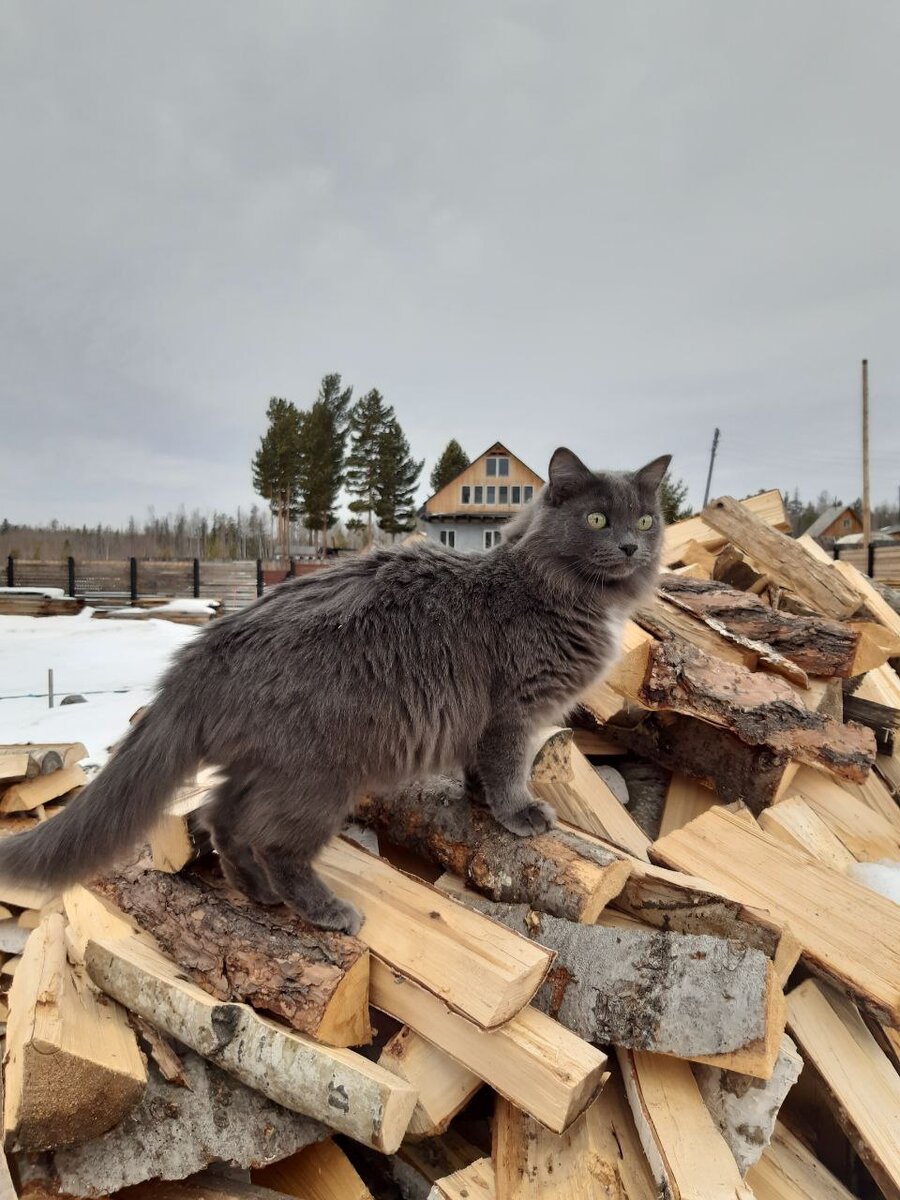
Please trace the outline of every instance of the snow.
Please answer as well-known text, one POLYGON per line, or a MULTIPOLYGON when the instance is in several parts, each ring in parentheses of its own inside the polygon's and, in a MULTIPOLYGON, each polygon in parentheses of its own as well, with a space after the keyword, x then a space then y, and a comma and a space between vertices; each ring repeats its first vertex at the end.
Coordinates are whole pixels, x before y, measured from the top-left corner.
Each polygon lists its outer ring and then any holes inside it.
POLYGON ((152 699, 158 680, 175 652, 199 633, 195 627, 151 620, 138 622, 91 621, 92 609, 86 608, 76 616, 47 617, 0 616, 0 743, 31 741, 83 741, 88 751, 87 764, 103 765, 108 748, 126 732, 131 714, 152 699), (47 668, 53 668, 56 703, 68 694, 83 694, 87 702, 49 709, 47 697, 47 668))
POLYGON ((848 867, 848 875, 859 883, 900 904, 900 862, 888 860, 881 860, 876 862, 860 862, 852 864, 848 867))
POLYGON ((47 598, 65 598, 66 594, 63 588, 49 587, 8 587, 4 586, 0 588, 0 594, 4 595, 21 596, 39 596, 47 598))
POLYGON ((148 619, 148 615, 159 613, 176 613, 209 615, 220 607, 220 601, 211 599, 194 599, 184 598, 170 601, 164 604, 147 609, 129 606, 111 609, 107 611, 110 616, 121 617, 135 617, 141 619, 148 619))

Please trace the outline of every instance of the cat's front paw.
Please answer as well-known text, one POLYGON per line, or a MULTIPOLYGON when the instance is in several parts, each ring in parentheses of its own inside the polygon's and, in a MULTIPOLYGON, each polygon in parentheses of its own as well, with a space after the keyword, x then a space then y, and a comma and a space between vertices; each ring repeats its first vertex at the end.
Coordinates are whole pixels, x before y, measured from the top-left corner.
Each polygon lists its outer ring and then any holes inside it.
POLYGON ((327 901, 310 908, 304 915, 314 924, 320 928, 340 932, 354 936, 359 932, 363 924, 364 918, 357 908, 351 903, 340 899, 336 897, 332 897, 327 901))
POLYGON ((526 804, 515 810, 506 809, 495 814, 498 821, 511 832, 522 837, 527 837, 545 833, 556 824, 556 814, 550 805, 538 800, 529 800, 526 804))

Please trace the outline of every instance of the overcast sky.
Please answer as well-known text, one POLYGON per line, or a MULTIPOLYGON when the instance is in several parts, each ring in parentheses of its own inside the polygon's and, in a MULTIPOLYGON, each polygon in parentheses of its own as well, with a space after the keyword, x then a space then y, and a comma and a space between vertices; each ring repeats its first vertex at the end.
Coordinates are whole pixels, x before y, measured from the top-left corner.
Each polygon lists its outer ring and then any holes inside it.
POLYGON ((427 471, 451 435, 474 456, 498 438, 542 474, 554 446, 567 443, 594 466, 631 467, 668 450, 699 505, 714 425, 723 430, 713 492, 742 494, 769 486, 859 494, 859 362, 871 359, 873 499, 896 500, 900 474, 900 70, 900 8, 895 0, 572 2, 213 0, 0 0, 0 515, 15 521, 116 522, 178 508, 229 509, 254 502, 249 467, 271 394, 308 406, 325 371, 340 371, 359 393, 376 385, 393 405, 427 471))

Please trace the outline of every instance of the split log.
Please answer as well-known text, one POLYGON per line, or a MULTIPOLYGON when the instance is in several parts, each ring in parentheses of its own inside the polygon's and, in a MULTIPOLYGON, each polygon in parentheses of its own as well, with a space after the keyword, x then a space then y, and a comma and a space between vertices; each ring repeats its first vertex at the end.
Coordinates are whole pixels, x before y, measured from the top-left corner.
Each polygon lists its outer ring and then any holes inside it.
POLYGON ((726 1056, 732 1069, 764 1077, 771 1074, 785 1022, 784 1005, 771 963, 762 953, 716 937, 576 924, 534 912, 523 905, 497 905, 469 893, 466 902, 519 932, 524 932, 557 954, 550 975, 532 1003, 586 1041, 623 1046, 707 1062, 710 1056, 726 1056))
POLYGON ((420 781, 388 794, 367 797, 358 805, 358 818, 398 842, 433 859, 495 900, 526 903, 564 918, 593 922, 606 903, 621 890, 630 870, 620 854, 602 847, 586 847, 557 831, 523 839, 503 829, 486 810, 476 806, 466 797, 464 785, 459 780, 439 777, 420 781))
POLYGON ((374 959, 372 964, 371 1004, 409 1026, 447 1053, 508 1099, 555 1132, 563 1132, 588 1105, 602 1084, 606 1065, 606 1056, 530 1005, 497 1030, 483 1030, 449 1010, 439 999, 374 959))
POLYGON ((686 775, 675 773, 670 778, 659 832, 660 836, 682 827, 714 805, 717 799, 714 793, 686 775))
MULTIPOLYGON (((720 629, 716 629, 694 614, 667 601, 668 593, 663 591, 651 604, 638 610, 634 620, 655 638, 663 640, 669 637, 680 637, 715 657, 744 666, 751 671, 757 669, 760 657, 759 652, 732 640, 720 629)), ((679 581, 684 576, 668 576, 679 581)))
MULTIPOLYGON (((56 770, 73 766, 87 757, 87 751, 83 743, 78 742, 64 743, 29 743, 0 744, 0 763, 7 756, 26 755, 28 760, 26 769, 18 778, 32 778, 41 774, 48 774, 56 770)), ((0 771, 0 780, 7 777, 0 771)))
POLYGON ((30 768, 30 757, 27 751, 14 749, 6 747, 0 747, 0 783, 5 785, 26 778, 30 768))
POLYGON ((405 1142, 396 1155, 390 1161, 391 1174, 397 1185, 404 1200, 425 1200, 433 1185, 440 1179, 466 1169, 479 1160, 481 1152, 456 1131, 451 1129, 447 1133, 425 1141, 405 1142))
POLYGON ((86 783, 87 778, 82 768, 76 765, 59 770, 47 775, 39 775, 7 788, 0 799, 0 814, 28 811, 66 794, 86 783))
POLYGON ((323 1045, 263 1017, 245 1005, 219 1002, 194 984, 185 980, 176 966, 135 937, 89 939, 85 949, 85 965, 90 976, 103 991, 174 1038, 197 1051, 273 1101, 305 1116, 325 1117, 332 1128, 377 1149, 392 1153, 402 1140, 417 1099, 409 1085, 350 1050, 323 1045))
POLYGON ((725 808, 716 808, 692 821, 690 825, 655 842, 651 852, 655 860, 679 869, 697 872, 717 886, 734 890, 749 903, 768 907, 776 918, 788 925, 801 944, 803 960, 809 969, 832 980, 889 1025, 900 1028, 900 906, 832 870, 810 860, 806 854, 777 841, 725 808))
MULTIPOLYGON (((900 813, 892 821, 886 818, 830 778, 818 772, 807 771, 795 778, 790 793, 801 797, 853 857, 859 861, 874 861, 887 860, 900 862, 900 813)), ((782 806, 781 802, 776 808, 776 813, 782 806)))
MULTIPOLYGON (((702 517, 698 515, 669 525, 665 528, 662 560, 667 566, 684 560, 684 552, 691 553, 691 545, 697 544, 707 551, 717 551, 728 539, 702 517)), ((790 530, 786 516, 782 497, 776 488, 740 501, 740 507, 775 529, 790 530)))
POLYGON ((857 781, 863 780, 875 762, 875 741, 871 731, 860 726, 844 725, 806 707, 788 683, 774 676, 757 673, 712 658, 687 643, 670 640, 652 644, 644 681, 630 698, 650 708, 666 710, 700 718, 729 730, 749 746, 765 746, 777 757, 790 758, 824 767, 833 773, 857 781))
POLYGON ((189 1086, 185 1089, 165 1082, 153 1066, 150 1070, 148 1084, 141 1104, 105 1135, 53 1155, 52 1166, 62 1194, 100 1198, 149 1179, 180 1179, 219 1160, 241 1167, 260 1166, 286 1156, 328 1135, 324 1125, 286 1110, 193 1053, 184 1054, 184 1067, 189 1086))
POLYGON ((406 1025, 387 1042, 378 1060, 379 1065, 404 1079, 417 1091, 418 1099, 406 1136, 408 1141, 431 1138, 444 1133, 453 1118, 482 1086, 481 1078, 406 1025))
POLYGON ((147 870, 137 864, 95 883, 95 888, 154 936, 163 951, 182 968, 187 976, 217 999, 243 1001, 283 1019, 290 1027, 332 1046, 353 1046, 372 1041, 368 1013, 369 951, 357 938, 318 929, 283 907, 264 907, 229 889, 222 879, 210 871, 176 875, 147 870))
POLYGON ((701 581, 663 574, 660 581, 660 588, 666 600, 693 614, 701 620, 714 622, 713 628, 721 627, 729 635, 738 636, 767 645, 810 675, 825 677, 849 677, 860 672, 855 665, 860 636, 858 627, 830 619, 797 616, 777 610, 766 604, 757 596, 716 581, 701 581))
MULTIPOLYGON (((365 917, 360 939, 392 968, 439 995, 444 1002, 482 1028, 492 1028, 508 1020, 530 1001, 550 967, 550 954, 449 899, 430 886, 393 868, 390 864, 344 839, 334 839, 316 858, 316 868, 339 896, 354 903, 365 917)), ((391 821, 391 835, 399 841, 396 821, 391 821)))
MULTIPOLYGON (((235 1170, 223 1171, 219 1165, 177 1181, 150 1181, 136 1185, 124 1193, 128 1200, 283 1200, 282 1194, 244 1181, 234 1176, 240 1174, 235 1170)), ((95 617, 101 614, 94 612, 95 617)))
POLYGON ((146 1085, 146 1073, 134 1034, 120 1006, 99 996, 67 965, 63 917, 53 914, 29 937, 10 989, 5 1065, 4 1144, 29 1151, 64 1146, 96 1137, 120 1122, 139 1101, 146 1085))
POLYGON ((251 1180, 255 1184, 279 1194, 296 1197, 300 1200, 373 1200, 370 1191, 345 1154, 332 1139, 328 1138, 307 1146, 296 1153, 251 1172, 251 1180))
POLYGON ((702 1097, 718 1128, 732 1152, 740 1172, 744 1176, 759 1159, 772 1136, 777 1116, 788 1093, 799 1077, 804 1064, 791 1038, 784 1034, 772 1075, 766 1082, 739 1073, 707 1066, 694 1067, 694 1075, 702 1097))
POLYGON ((790 538, 776 531, 729 496, 712 501, 704 510, 702 519, 748 554, 759 569, 807 599, 823 615, 838 618, 852 616, 861 606, 857 592, 827 567, 814 559, 790 538))
POLYGON ((772 1140, 759 1161, 749 1171, 746 1181, 752 1188, 756 1200, 854 1200, 853 1196, 784 1125, 777 1122, 772 1140))
POLYGON ((851 591, 863 604, 867 614, 892 632, 895 636, 900 636, 900 615, 890 606, 868 578, 849 562, 840 560, 829 563, 829 568, 851 591))
POLYGON ((900 1078, 853 1005, 845 998, 809 978, 788 995, 788 1016, 790 1028, 804 1056, 818 1071, 837 1120, 886 1197, 900 1193, 900 1140, 896 1137, 900 1124, 900 1078))
POLYGON ((773 837, 803 851, 816 860, 836 871, 844 873, 856 860, 832 832, 814 809, 809 806, 801 794, 796 794, 788 797, 771 808, 764 810, 758 818, 761 828, 773 837))
POLYGON ((181 1087, 189 1086, 182 1061, 167 1038, 145 1019, 133 1013, 129 1015, 129 1020, 139 1037, 142 1045, 152 1060, 165 1081, 181 1087))
POLYGON ((493 1164, 491 1158, 481 1158, 453 1173, 435 1181, 427 1196, 427 1200, 496 1200, 495 1178, 493 1164))
POLYGON ((617 1053, 638 1135, 660 1193, 677 1200, 753 1200, 752 1191, 743 1183, 733 1156, 704 1103, 688 1064, 671 1058, 621 1048, 617 1053))

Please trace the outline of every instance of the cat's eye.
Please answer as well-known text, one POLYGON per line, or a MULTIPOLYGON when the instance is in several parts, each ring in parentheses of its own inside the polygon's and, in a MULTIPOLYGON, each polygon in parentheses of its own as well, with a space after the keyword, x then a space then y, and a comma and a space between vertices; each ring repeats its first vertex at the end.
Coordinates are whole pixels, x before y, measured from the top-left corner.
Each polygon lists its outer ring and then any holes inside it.
POLYGON ((637 526, 639 530, 644 531, 649 530, 653 524, 653 519, 652 515, 647 514, 642 516, 638 519, 637 526))
POLYGON ((592 512, 587 515, 587 522, 590 527, 597 530, 602 529, 607 526, 608 522, 606 517, 604 514, 597 512, 592 512))

